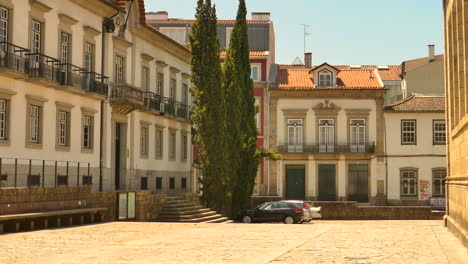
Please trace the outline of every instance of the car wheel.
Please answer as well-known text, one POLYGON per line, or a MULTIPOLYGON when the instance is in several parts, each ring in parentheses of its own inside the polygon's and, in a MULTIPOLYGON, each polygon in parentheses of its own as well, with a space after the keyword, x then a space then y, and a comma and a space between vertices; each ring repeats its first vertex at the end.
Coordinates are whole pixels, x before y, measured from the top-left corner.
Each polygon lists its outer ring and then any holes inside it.
POLYGON ((242 223, 251 223, 252 222, 252 218, 249 216, 247 215, 242 218, 242 223))
POLYGON ((294 222, 294 221, 293 217, 289 216, 286 216, 284 219, 284 223, 287 224, 293 224, 294 222))

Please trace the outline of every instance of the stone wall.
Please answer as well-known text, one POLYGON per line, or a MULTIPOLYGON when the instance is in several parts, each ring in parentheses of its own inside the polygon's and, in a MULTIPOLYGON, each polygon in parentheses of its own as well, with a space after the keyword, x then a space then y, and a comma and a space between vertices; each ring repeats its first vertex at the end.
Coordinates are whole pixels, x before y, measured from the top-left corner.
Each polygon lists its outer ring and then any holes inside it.
POLYGON ((200 198, 200 196, 196 193, 184 193, 180 196, 186 200, 190 201, 197 205, 201 205, 202 204, 200 198))
POLYGON ((166 198, 166 195, 162 194, 152 194, 151 191, 137 191, 136 194, 136 221, 152 221, 158 218, 159 214, 161 210, 164 206, 166 198))

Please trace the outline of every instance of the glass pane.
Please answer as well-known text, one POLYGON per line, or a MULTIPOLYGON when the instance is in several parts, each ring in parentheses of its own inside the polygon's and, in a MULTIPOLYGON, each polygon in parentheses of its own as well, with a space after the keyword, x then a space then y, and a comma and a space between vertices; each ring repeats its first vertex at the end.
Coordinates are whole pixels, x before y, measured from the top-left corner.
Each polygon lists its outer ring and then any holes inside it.
POLYGON ((128 218, 133 219, 131 218, 135 218, 135 193, 133 192, 129 193, 128 194, 128 218))
POLYGON ((127 219, 127 193, 120 193, 119 196, 119 212, 118 217, 119 215, 119 220, 122 220, 127 219))

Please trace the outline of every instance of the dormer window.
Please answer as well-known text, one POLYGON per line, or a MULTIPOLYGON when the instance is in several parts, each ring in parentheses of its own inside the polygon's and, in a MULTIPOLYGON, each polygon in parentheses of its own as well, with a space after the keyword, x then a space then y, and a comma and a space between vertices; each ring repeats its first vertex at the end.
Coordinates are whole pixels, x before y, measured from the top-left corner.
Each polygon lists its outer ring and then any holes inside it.
POLYGON ((332 72, 331 72, 327 70, 322 70, 324 71, 319 72, 319 86, 322 87, 331 87, 332 85, 332 72))

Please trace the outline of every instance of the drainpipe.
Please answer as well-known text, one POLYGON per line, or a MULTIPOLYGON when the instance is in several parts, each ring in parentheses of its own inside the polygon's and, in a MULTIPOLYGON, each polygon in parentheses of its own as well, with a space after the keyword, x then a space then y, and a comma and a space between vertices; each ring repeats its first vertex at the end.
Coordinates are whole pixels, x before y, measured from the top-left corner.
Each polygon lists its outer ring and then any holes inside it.
MULTIPOLYGON (((270 82, 268 82, 266 92, 266 103, 267 107, 266 110, 267 113, 266 118, 267 119, 265 123, 264 121, 264 129, 263 127, 264 134, 266 130, 267 132, 267 138, 266 143, 267 148, 270 148, 270 132, 271 134, 270 127, 270 109, 269 104, 270 100, 270 96, 269 92, 270 82)), ((266 160, 267 162, 267 196, 270 196, 270 160, 266 160)))
MULTIPOLYGON (((100 100, 100 138, 99 161, 99 192, 103 192, 103 144, 103 137, 104 115, 104 100, 100 100)), ((101 49, 101 76, 104 77, 105 67, 105 49, 106 27, 106 23, 112 19, 120 13, 120 10, 116 10, 118 11, 114 15, 109 18, 104 18, 102 24, 102 30, 101 35, 102 33, 101 40, 102 38, 101 49)), ((101 81, 105 80, 102 77, 101 81)))
POLYGON ((386 126, 385 111, 384 113, 383 123, 384 129, 384 148, 385 166, 385 190, 386 200, 386 204, 388 204, 388 166, 388 162, 387 143, 386 126))

